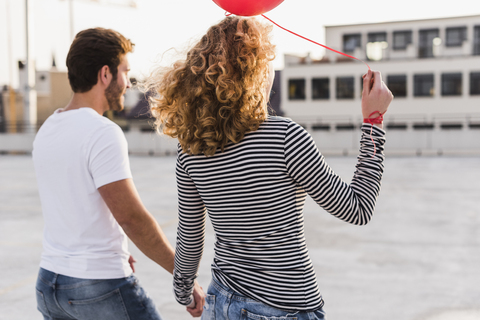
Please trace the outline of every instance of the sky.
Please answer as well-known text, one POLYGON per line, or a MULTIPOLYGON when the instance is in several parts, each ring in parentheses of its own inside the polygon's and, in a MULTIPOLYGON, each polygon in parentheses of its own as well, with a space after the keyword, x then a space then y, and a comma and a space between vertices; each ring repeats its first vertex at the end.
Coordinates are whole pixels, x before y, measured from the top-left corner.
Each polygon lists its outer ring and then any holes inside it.
MULTIPOLYGON (((120 32, 135 43, 135 52, 130 56, 131 76, 143 79, 157 64, 168 65, 174 60, 182 57, 181 53, 202 36, 209 27, 223 19, 226 13, 211 0, 136 0, 137 6, 134 8, 109 4, 114 1, 126 2, 130 0, 97 0, 96 3, 88 0, 73 0, 74 32, 96 26, 115 29, 120 32)), ((276 8, 265 15, 284 27, 320 43, 324 41, 324 26, 363 23, 367 23, 436 18, 469 15, 480 15, 480 0, 456 0, 445 5, 443 1, 423 0, 375 0, 363 1, 343 0, 339 1, 309 0, 286 0, 276 8)), ((70 20, 68 0, 32 0, 33 7, 34 30, 33 35, 33 49, 37 70, 50 70, 53 55, 59 70, 66 70, 65 61, 71 41, 70 34, 70 20)), ((11 83, 15 89, 18 85, 18 60, 25 59, 25 0, 0 0, 0 85, 11 83), (11 67, 14 76, 9 76, 11 67)), ((274 63, 276 69, 283 69, 283 57, 284 53, 303 55, 310 53, 314 57, 322 57, 324 49, 290 34, 274 26, 272 33, 273 40, 277 47, 277 57, 274 63)))

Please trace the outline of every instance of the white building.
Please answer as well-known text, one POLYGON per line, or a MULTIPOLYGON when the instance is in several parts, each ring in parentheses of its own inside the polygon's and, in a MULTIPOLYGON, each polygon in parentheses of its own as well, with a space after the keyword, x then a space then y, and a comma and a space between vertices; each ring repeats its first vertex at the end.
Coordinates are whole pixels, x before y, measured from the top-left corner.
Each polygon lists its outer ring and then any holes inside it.
MULTIPOLYGON (((393 153, 480 153, 480 16, 463 17, 367 24, 332 26, 326 27, 326 45, 332 48, 354 56, 368 63, 372 69, 381 71, 385 82, 396 96, 385 116, 385 126, 389 132, 387 149, 393 153)), ((311 132, 319 147, 333 152, 354 153, 358 151, 358 128, 362 120, 360 109, 362 84, 361 77, 368 69, 365 64, 332 52, 328 50, 323 59, 316 61, 308 57, 286 56, 282 79, 282 109, 286 116, 304 125, 311 132), (347 137, 351 137, 351 143, 345 143, 347 137)))

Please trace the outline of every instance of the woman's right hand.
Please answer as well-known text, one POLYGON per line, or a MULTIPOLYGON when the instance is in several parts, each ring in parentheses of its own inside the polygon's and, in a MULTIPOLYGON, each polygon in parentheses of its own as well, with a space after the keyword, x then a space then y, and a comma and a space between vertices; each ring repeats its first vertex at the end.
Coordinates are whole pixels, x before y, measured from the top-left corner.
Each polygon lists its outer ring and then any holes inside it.
POLYGON ((362 108, 363 118, 374 118, 386 112, 390 104, 393 99, 393 96, 391 92, 382 80, 381 73, 377 71, 373 71, 369 70, 368 73, 363 76, 362 108))
POLYGON ((196 280, 195 279, 193 293, 192 292, 193 297, 193 301, 192 302, 186 309, 192 316, 193 317, 199 317, 202 315, 204 304, 205 306, 205 294, 202 287, 200 286, 196 280))

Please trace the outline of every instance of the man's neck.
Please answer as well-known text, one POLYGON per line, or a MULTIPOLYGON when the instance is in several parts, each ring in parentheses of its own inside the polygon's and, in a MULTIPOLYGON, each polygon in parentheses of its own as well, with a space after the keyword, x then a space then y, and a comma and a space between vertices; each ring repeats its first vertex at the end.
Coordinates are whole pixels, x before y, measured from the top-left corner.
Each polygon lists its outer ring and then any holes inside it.
POLYGON ((74 93, 72 98, 68 105, 63 109, 66 111, 78 109, 83 108, 90 108, 96 111, 98 114, 103 115, 105 111, 109 110, 107 100, 103 94, 99 94, 93 87, 90 91, 82 93, 74 93))

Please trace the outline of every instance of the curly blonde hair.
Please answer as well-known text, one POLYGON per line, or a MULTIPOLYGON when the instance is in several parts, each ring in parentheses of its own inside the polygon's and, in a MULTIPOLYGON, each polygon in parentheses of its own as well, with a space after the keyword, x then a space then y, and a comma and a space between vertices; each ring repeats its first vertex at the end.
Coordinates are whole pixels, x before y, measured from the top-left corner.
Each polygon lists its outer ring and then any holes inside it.
POLYGON ((267 103, 266 88, 268 80, 269 64, 275 57, 275 47, 270 40, 271 26, 266 26, 254 18, 230 16, 210 28, 197 44, 187 54, 186 59, 175 62, 172 67, 165 70, 160 68, 155 71, 146 82, 147 90, 155 94, 150 99, 150 107, 152 114, 156 119, 155 124, 159 132, 178 139, 184 152, 195 155, 202 154, 209 156, 213 155, 219 147, 223 153, 225 145, 231 142, 236 143, 242 140, 246 132, 257 130, 259 126, 267 117, 267 103))

